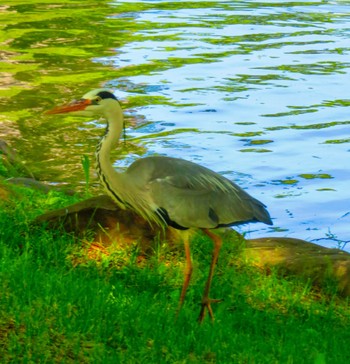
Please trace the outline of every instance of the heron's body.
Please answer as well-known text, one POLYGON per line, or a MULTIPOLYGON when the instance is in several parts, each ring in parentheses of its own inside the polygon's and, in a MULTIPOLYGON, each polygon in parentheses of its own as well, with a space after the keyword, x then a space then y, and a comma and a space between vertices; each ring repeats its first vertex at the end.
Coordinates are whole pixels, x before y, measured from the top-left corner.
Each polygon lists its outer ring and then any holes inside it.
POLYGON ((118 183, 114 177, 108 181, 102 181, 113 198, 119 202, 135 209, 139 213, 151 221, 155 221, 162 225, 166 224, 179 229, 186 229, 194 227, 201 228, 215 228, 259 221, 269 223, 269 218, 263 204, 249 195, 233 182, 206 168, 185 160, 169 157, 155 156, 137 160, 123 173, 118 175, 118 183), (129 181, 134 181, 131 185, 129 181))
MULTIPOLYGON (((200 165, 181 159, 162 156, 153 156, 140 159, 131 164, 124 173, 117 172, 113 167, 110 160, 110 152, 116 145, 121 135, 123 124, 123 115, 119 104, 113 94, 106 90, 100 89, 92 91, 85 95, 83 99, 72 104, 54 109, 50 113, 62 113, 74 111, 82 115, 91 115, 95 114, 104 116, 107 121, 107 129, 96 150, 97 170, 102 184, 113 199, 123 208, 131 208, 151 223, 155 223, 164 226, 168 225, 181 230, 192 228, 201 228, 215 243, 211 267, 202 302, 200 321, 203 319, 206 307, 213 318, 210 305, 211 301, 208 297, 212 276, 221 245, 221 239, 207 229, 236 225, 251 222, 261 222, 271 225, 271 219, 264 205, 231 181, 217 173, 200 165)), ((187 263, 186 276, 180 298, 180 307, 183 302, 192 271, 192 266, 188 241, 185 239, 185 247, 187 263)))

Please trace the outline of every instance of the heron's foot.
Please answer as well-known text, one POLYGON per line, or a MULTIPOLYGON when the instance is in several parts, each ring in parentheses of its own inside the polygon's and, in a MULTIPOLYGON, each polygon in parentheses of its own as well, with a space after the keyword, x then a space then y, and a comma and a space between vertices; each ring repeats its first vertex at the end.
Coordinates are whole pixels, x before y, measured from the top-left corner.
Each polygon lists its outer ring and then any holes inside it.
POLYGON ((201 323, 205 317, 206 311, 207 310, 212 321, 214 321, 214 315, 211 307, 211 303, 218 303, 223 301, 223 299, 217 299, 203 298, 202 301, 201 306, 201 310, 198 318, 198 322, 201 323))

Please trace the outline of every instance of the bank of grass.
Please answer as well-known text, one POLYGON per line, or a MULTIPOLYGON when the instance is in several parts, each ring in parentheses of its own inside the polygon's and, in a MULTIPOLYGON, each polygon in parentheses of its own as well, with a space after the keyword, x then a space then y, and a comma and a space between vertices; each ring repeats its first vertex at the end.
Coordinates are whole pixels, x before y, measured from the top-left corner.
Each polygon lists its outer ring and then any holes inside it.
POLYGON ((210 260, 211 242, 200 236, 193 241, 194 276, 182 311, 175 322, 175 314, 179 292, 182 283, 183 253, 170 252, 165 244, 159 243, 153 255, 140 262, 135 246, 127 252, 116 250, 115 254, 103 255, 98 261, 85 259, 77 260, 81 242, 60 231, 48 231, 41 227, 33 227, 30 223, 33 217, 43 211, 73 202, 62 195, 55 193, 44 195, 28 190, 20 190, 21 200, 1 202, 0 212, 0 363, 260 363, 336 363, 350 363, 350 313, 348 302, 331 294, 331 287, 326 293, 312 290, 308 284, 301 280, 280 278, 272 272, 268 275, 253 268, 239 258, 239 248, 231 243, 224 244, 212 286, 212 297, 225 299, 213 307, 217 319, 213 325, 208 318, 201 326, 196 322, 200 299, 210 260))

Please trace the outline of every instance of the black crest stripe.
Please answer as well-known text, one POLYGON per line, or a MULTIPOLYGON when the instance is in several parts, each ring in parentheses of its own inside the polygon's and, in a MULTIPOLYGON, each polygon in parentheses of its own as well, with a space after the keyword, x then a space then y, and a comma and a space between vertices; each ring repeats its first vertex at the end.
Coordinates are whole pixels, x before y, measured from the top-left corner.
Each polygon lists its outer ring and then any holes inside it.
POLYGON ((110 92, 108 91, 101 91, 96 95, 102 98, 100 99, 106 99, 110 98, 116 100, 118 99, 110 92))

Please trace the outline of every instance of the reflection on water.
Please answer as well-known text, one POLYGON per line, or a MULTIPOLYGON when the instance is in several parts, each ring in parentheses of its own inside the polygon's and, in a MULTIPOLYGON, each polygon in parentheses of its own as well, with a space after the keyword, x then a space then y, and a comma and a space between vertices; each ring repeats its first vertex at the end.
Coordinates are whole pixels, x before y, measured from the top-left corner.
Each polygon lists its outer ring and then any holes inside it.
MULTIPOLYGON (((126 165, 139 156, 157 153, 189 159, 213 169, 236 181, 269 207, 275 226, 251 225, 241 228, 251 237, 267 235, 286 235, 310 240, 324 238, 330 233, 343 240, 349 240, 350 191, 348 187, 350 142, 349 93, 348 89, 349 69, 350 1, 268 1, 241 1, 184 1, 178 2, 156 1, 128 1, 102 2, 98 9, 89 1, 72 6, 58 2, 54 9, 44 3, 25 7, 21 1, 5 11, 7 18, 7 45, 6 49, 8 84, 2 84, 4 115, 0 131, 11 130, 14 136, 9 138, 28 158, 27 162, 42 178, 52 181, 65 181, 75 184, 84 178, 79 162, 82 154, 92 154, 100 129, 96 130, 96 125, 72 117, 47 119, 41 115, 42 110, 72 97, 78 97, 90 89, 104 84, 112 88, 124 104, 128 116, 127 143, 121 147, 122 158, 118 165, 126 165)), ((335 242, 323 240, 322 244, 335 246, 335 242)))

